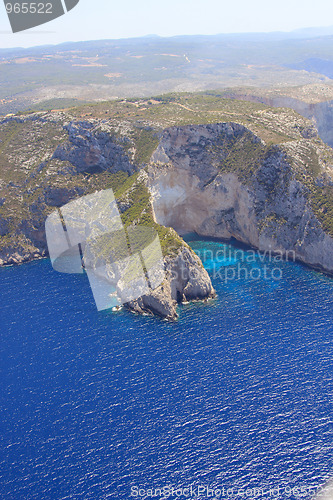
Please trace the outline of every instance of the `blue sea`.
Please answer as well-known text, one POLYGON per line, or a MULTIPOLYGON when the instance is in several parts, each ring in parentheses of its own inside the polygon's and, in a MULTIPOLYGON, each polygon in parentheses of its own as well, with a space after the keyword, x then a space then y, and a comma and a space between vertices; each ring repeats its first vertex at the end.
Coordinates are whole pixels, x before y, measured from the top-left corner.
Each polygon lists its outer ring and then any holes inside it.
POLYGON ((273 261, 269 256, 248 260, 249 249, 241 256, 232 245, 211 241, 192 241, 191 245, 202 258, 217 291, 217 298, 207 303, 193 303, 179 307, 179 322, 169 323, 154 317, 133 315, 127 311, 97 313, 87 278, 82 275, 65 275, 54 272, 48 260, 0 270, 1 309, 0 420, 0 500, 87 499, 175 498, 232 499, 312 498, 314 490, 333 475, 333 280, 298 263, 273 261))

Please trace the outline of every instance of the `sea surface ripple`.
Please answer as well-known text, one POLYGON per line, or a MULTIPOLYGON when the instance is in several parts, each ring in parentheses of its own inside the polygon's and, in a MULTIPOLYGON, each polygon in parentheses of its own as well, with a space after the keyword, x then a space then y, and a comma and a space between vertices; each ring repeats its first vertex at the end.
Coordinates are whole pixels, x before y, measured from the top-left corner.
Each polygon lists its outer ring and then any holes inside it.
MULTIPOLYGON (((262 488, 266 493, 250 498, 271 499, 269 489, 281 487, 281 499, 311 498, 310 487, 318 487, 333 475, 333 280, 297 263, 279 263, 283 279, 235 280, 225 283, 214 271, 214 265, 227 267, 236 264, 232 259, 217 263, 207 257, 205 264, 211 275, 219 297, 207 304, 195 303, 179 307, 180 320, 172 325, 157 318, 137 316, 129 313, 97 312, 86 277, 59 274, 53 271, 48 260, 0 270, 1 309, 0 381, 0 498, 5 500, 78 499, 131 499, 131 487, 155 488, 171 485, 179 488, 202 485, 218 488, 262 488), (287 494, 288 488, 303 487, 303 495, 287 494)), ((190 243, 196 251, 234 248, 217 242, 195 241, 190 243)), ((235 493, 221 498, 244 498, 235 493)), ((257 265, 274 266, 267 259, 257 265)))

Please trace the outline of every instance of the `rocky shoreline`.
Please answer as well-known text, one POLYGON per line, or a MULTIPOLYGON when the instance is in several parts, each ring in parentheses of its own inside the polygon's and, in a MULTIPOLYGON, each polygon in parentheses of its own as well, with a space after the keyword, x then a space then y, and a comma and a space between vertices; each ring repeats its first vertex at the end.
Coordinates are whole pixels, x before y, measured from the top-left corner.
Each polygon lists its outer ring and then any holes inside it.
POLYGON ((250 109, 254 120, 247 123, 225 122, 156 128, 152 122, 138 128, 127 121, 98 119, 72 120, 64 113, 43 113, 0 121, 0 141, 6 139, 5 163, 1 163, 0 196, 0 266, 16 265, 47 257, 47 249, 44 224, 47 217, 54 210, 81 196, 110 188, 114 190, 124 226, 143 224, 154 226, 160 237, 165 262, 166 280, 159 288, 127 306, 135 312, 156 314, 174 321, 177 316, 177 302, 210 299, 215 294, 211 281, 200 260, 179 235, 192 233, 222 240, 234 239, 262 252, 269 251, 283 254, 292 251, 299 261, 327 273, 333 274, 333 151, 320 140, 312 123, 293 112, 250 109))
POLYGON ((8 267, 21 265, 30 263, 34 261, 49 258, 45 251, 43 252, 23 253, 23 255, 19 253, 16 248, 11 255, 6 252, 6 255, 0 252, 0 267, 8 267))
POLYGON ((212 285, 211 280, 207 272, 204 268, 200 260, 193 251, 186 247, 182 247, 179 251, 176 256, 165 258, 165 265, 166 277, 164 282, 156 289, 148 295, 145 295, 136 301, 128 303, 126 307, 135 312, 142 313, 148 312, 173 321, 177 319, 178 315, 176 309, 178 304, 183 302, 198 301, 206 301, 215 297, 216 293, 212 285))
MULTIPOLYGON (((165 279, 163 283, 149 294, 143 296, 137 300, 125 304, 125 308, 135 313, 144 314, 146 313, 156 315, 168 320, 174 321, 178 318, 177 309, 177 305, 182 302, 199 301, 206 301, 215 297, 215 291, 212 285, 209 275, 202 265, 201 261, 189 247, 185 246, 178 250, 176 255, 164 258, 165 268, 165 279)), ((7 260, 0 259, 0 267, 10 267, 20 265, 39 260, 48 258, 47 252, 20 255, 16 252, 8 256, 7 260)))

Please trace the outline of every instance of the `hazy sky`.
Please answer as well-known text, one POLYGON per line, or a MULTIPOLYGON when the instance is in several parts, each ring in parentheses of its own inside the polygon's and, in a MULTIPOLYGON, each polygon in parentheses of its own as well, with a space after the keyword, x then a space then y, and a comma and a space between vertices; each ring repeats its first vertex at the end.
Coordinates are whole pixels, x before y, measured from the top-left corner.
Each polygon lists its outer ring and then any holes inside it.
POLYGON ((0 48, 20 46, 24 47, 73 41, 109 38, 124 38, 155 34, 166 36, 185 34, 211 34, 237 32, 288 31, 300 28, 326 26, 333 25, 333 0, 327 0, 166 0, 162 1, 142 0, 83 0, 68 14, 41 27, 18 34, 12 34, 4 5, 0 0, 0 48))

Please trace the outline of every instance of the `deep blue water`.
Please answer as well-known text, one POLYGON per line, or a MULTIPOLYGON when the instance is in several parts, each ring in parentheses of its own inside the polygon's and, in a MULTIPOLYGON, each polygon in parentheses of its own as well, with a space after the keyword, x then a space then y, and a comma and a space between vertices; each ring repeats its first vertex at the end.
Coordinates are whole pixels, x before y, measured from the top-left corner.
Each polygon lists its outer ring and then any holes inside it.
MULTIPOLYGON (((175 325, 150 317, 142 317, 123 312, 96 312, 87 278, 55 273, 47 260, 19 267, 0 270, 1 309, 0 438, 0 499, 130 499, 131 487, 196 486, 235 488, 232 495, 223 494, 220 498, 273 498, 268 489, 280 487, 279 498, 310 498, 307 488, 319 485, 333 474, 333 280, 296 263, 273 263, 268 261, 244 264, 247 270, 278 267, 283 275, 282 279, 263 278, 226 281, 214 271, 232 269, 239 263, 234 258, 217 261, 206 255, 205 264, 212 276, 219 297, 208 304, 196 303, 179 307, 180 319, 175 325), (267 488, 266 494, 241 496, 236 488, 267 488), (288 495, 288 488, 302 487, 308 493, 288 495)), ((195 251, 231 249, 218 242, 192 242, 195 251)))

